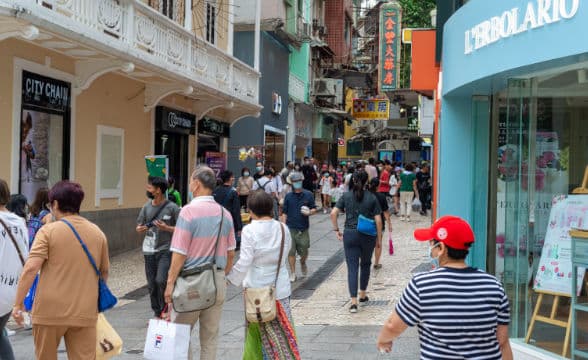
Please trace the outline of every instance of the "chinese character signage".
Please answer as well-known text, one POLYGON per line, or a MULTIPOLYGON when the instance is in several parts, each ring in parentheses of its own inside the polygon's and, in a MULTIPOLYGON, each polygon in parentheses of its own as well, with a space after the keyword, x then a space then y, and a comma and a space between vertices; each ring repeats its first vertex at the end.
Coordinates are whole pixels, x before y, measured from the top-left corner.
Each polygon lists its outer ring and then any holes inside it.
POLYGON ((380 22, 379 41, 380 51, 379 80, 380 92, 392 91, 398 88, 399 69, 401 33, 401 7, 397 2, 383 4, 380 9, 380 22))
POLYGON ((390 104, 389 100, 373 99, 375 100, 353 99, 353 109, 352 114, 355 119, 360 120, 388 120, 389 118, 390 104))

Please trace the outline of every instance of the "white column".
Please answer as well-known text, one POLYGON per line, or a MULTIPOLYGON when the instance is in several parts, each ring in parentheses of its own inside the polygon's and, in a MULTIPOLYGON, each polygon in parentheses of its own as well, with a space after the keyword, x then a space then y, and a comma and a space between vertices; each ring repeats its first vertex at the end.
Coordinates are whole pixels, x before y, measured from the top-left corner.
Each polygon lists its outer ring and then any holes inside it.
POLYGON ((234 6, 234 0, 229 0, 228 3, 228 24, 227 29, 228 33, 227 40, 228 44, 227 45, 227 51, 228 55, 233 55, 234 23, 234 15, 236 10, 234 6))
POLYGON ((185 12, 184 21, 184 26, 188 31, 192 31, 193 24, 192 23, 192 0, 185 0, 184 8, 185 12))
POLYGON ((261 0, 256 0, 255 21, 254 47, 254 69, 259 72, 260 69, 260 44, 261 22, 261 0))
POLYGON ((126 3, 123 3, 122 6, 125 6, 127 10, 126 15, 127 15, 124 29, 122 29, 123 33, 123 39, 132 46, 134 43, 135 36, 134 32, 135 32, 134 26, 135 14, 135 8, 134 1, 126 1, 126 3))

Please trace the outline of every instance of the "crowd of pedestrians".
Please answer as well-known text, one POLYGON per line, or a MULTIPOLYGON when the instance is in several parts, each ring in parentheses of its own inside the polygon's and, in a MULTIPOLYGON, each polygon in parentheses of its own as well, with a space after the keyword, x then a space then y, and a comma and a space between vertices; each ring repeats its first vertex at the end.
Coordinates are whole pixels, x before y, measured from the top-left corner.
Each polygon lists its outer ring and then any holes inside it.
MULTIPOLYGON (((370 159, 353 163, 321 164, 312 158, 304 158, 302 164, 289 162, 280 170, 262 162, 257 162, 253 172, 244 166, 237 181, 231 171, 220 172, 219 177, 207 166, 198 166, 191 176, 189 187, 191 201, 183 206, 172 178, 148 177, 146 187, 147 200, 137 216, 136 231, 142 236, 145 271, 153 317, 189 326, 191 330, 199 323, 200 359, 216 359, 220 322, 228 283, 242 287, 246 304, 248 294, 269 287, 275 313, 264 321, 247 318, 243 359, 300 359, 300 353, 290 306, 291 283, 307 276, 310 242, 310 217, 318 212, 329 213, 335 234, 344 248, 350 301, 349 312, 353 314, 369 301, 367 292, 371 271, 380 269, 383 239, 392 229, 392 216, 399 216, 401 221, 410 221, 413 210, 425 216, 431 208, 431 173, 428 163, 399 163, 370 159), (178 280, 212 271, 213 300, 210 306, 187 311, 176 301, 191 290, 178 280), (297 257, 301 271, 296 270, 297 257), (251 220, 246 226, 243 219, 251 220)), ((64 339, 69 359, 94 359, 95 352, 98 287, 82 247, 76 245, 76 232, 83 238, 102 278, 106 281, 109 272, 108 241, 99 228, 78 214, 85 195, 79 183, 60 181, 50 189, 40 189, 31 207, 17 195, 11 196, 6 182, 0 180, 0 233, 0 255, 2 276, 10 276, 18 281, 0 281, 0 328, 4 328, 11 314, 18 323, 25 323, 27 313, 23 305, 29 289, 36 286, 38 293, 31 312, 36 357, 42 359, 56 359, 58 344, 64 339)), ((381 332, 377 346, 381 352, 390 351, 393 342, 407 326, 419 326, 423 358, 436 358, 437 353, 449 358, 477 356, 478 351, 509 359, 508 335, 509 309, 504 290, 494 277, 467 266, 464 260, 474 239, 469 225, 457 217, 440 218, 431 228, 415 231, 415 239, 430 242, 430 255, 438 269, 414 277, 381 332), (477 290, 492 293, 492 302, 475 307, 486 316, 468 329, 450 327, 452 315, 444 306, 468 295, 474 302, 477 290), (479 346, 452 346, 452 332, 465 332, 464 336, 479 346), (451 291, 437 294, 439 288, 426 285, 432 282, 453 284, 451 291), (495 332, 496 337, 479 338, 479 332, 495 332), (429 300, 440 297, 447 298, 437 305, 429 300), (442 325, 448 328, 441 334, 433 329, 442 325)), ((15 359, 4 332, 0 337, 0 359, 15 359)), ((466 318, 475 315, 466 307, 455 313, 466 318)))

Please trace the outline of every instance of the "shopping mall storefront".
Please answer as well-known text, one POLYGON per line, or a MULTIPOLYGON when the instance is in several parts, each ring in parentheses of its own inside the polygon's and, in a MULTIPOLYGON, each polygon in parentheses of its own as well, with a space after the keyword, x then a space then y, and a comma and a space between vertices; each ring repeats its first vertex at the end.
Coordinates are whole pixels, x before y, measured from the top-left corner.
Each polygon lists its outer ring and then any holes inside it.
MULTIPOLYGON (((570 240, 554 237, 555 217, 570 216, 565 225, 569 227, 588 227, 588 211, 584 210, 571 215, 571 211, 560 209, 588 209, 588 195, 571 195, 574 189, 581 186, 588 159, 588 43, 584 38, 588 32, 588 2, 580 0, 513 0, 508 2, 498 1, 470 1, 451 17, 444 27, 442 98, 439 138, 440 147, 438 214, 458 214, 469 220, 477 236, 469 260, 471 264, 494 274, 503 282, 511 303, 511 337, 516 359, 557 359, 565 352, 568 358, 571 350, 565 348, 566 330, 570 308, 570 296, 560 296, 553 315, 555 325, 539 321, 529 330, 540 293, 564 293, 571 288, 570 240)), ((576 327, 579 345, 588 345, 588 318, 580 314, 570 325, 576 327)), ((550 318, 555 297, 544 295, 539 312, 550 318)), ((585 284, 580 277, 580 296, 586 301, 585 284)))

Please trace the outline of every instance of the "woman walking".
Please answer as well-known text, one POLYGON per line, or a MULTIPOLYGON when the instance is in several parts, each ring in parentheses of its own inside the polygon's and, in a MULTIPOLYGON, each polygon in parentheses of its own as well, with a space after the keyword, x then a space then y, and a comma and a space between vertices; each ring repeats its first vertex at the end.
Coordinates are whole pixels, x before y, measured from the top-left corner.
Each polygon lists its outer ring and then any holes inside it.
POLYGON ((107 239, 102 231, 94 224, 79 215, 80 207, 85 194, 79 184, 67 181, 60 181, 51 188, 49 195, 51 210, 57 221, 44 225, 38 232, 23 270, 18 286, 12 314, 17 323, 23 324, 24 299, 33 282, 36 274, 40 272, 32 313, 33 334, 36 359, 56 359, 58 347, 63 337, 69 359, 96 359, 96 325, 98 314, 98 278, 89 258, 80 243, 83 241, 96 264, 104 281, 108 279, 109 263, 107 239), (78 233, 81 241, 76 236, 73 229, 78 233))
POLYGON ((276 293, 277 316, 273 321, 258 323, 247 323, 244 354, 243 359, 251 360, 256 359, 300 359, 299 351, 290 308, 290 300, 291 290, 285 253, 290 249, 292 240, 288 227, 273 219, 273 200, 271 196, 263 191, 255 191, 250 194, 247 204, 252 217, 252 223, 243 228, 241 250, 239 259, 227 277, 228 281, 237 286, 245 288, 258 288, 275 285, 276 293))
POLYGON ((351 301, 350 312, 355 314, 358 310, 358 275, 359 277, 359 304, 365 304, 369 300, 366 293, 370 275, 371 259, 377 241, 381 242, 382 230, 381 208, 375 196, 370 192, 364 191, 368 176, 365 171, 361 170, 355 172, 352 177, 353 185, 352 191, 345 193, 338 201, 331 213, 331 220, 338 239, 343 242, 348 272, 348 284, 351 301), (345 210, 345 226, 343 234, 339 229, 337 221, 338 213, 345 210))
POLYGON ((241 175, 238 180, 237 185, 237 191, 239 195, 240 203, 241 208, 246 208, 247 203, 247 199, 252 189, 253 185, 253 177, 250 176, 250 169, 247 167, 243 167, 241 171, 241 175))
MULTIPOLYGON (((0 179, 0 272, 5 278, 18 279, 20 275, 28 255, 28 239, 26 227, 24 220, 16 214, 9 212, 6 206, 10 198, 10 192, 6 181, 0 179)), ((14 360, 13 350, 5 333, 4 328, 11 314, 11 309, 15 299, 17 290, 17 281, 0 281, 0 359, 5 360, 14 360)))
POLYGON ((402 221, 410 222, 410 218, 412 209, 412 202, 416 193, 418 198, 417 180, 416 176, 413 171, 415 167, 409 163, 405 165, 405 170, 400 176, 400 184, 399 188, 400 196, 400 216, 402 221))
MULTIPOLYGON (((385 193, 379 192, 380 188, 381 182, 378 178, 374 178, 370 181, 368 189, 376 198, 381 208, 383 217, 382 226, 382 233, 383 235, 387 223, 388 225, 388 231, 391 232, 392 228, 391 218, 389 209, 388 204, 385 193)), ((375 249, 374 264, 373 268, 377 270, 381 269, 382 265, 380 262, 382 251, 382 236, 377 241, 375 249)))

